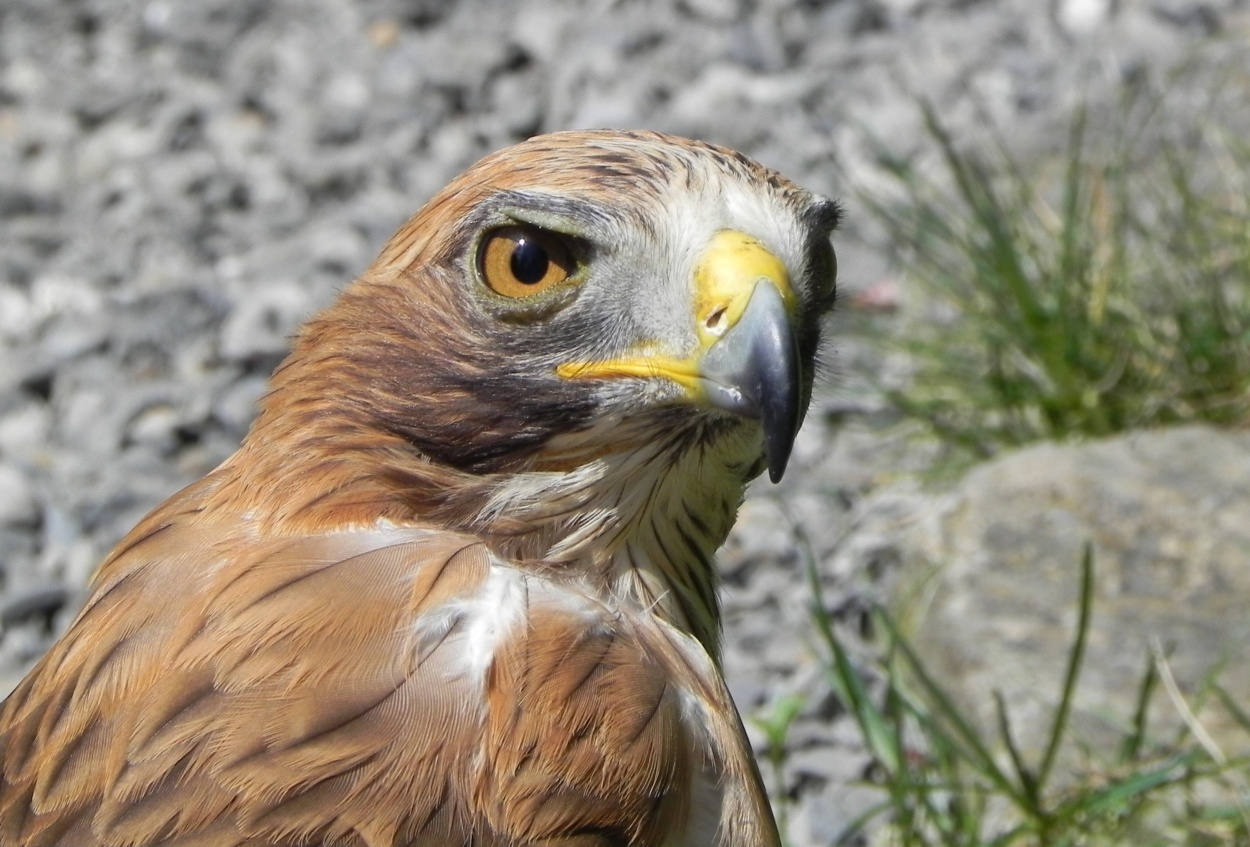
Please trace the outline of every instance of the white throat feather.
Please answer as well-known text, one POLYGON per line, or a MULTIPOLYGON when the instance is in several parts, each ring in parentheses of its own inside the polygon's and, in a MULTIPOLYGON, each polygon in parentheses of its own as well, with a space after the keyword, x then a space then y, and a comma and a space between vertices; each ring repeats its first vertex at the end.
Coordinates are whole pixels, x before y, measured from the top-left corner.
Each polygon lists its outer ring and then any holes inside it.
POLYGON ((497 551, 509 560, 582 582, 606 603, 622 610, 651 612, 695 636, 714 658, 719 656, 718 578, 712 558, 731 528, 746 485, 758 470, 759 432, 750 422, 698 417, 679 427, 644 418, 607 420, 564 438, 544 450, 545 467, 560 466, 558 470, 533 470, 505 476, 478 515, 477 524, 486 531, 503 522, 531 526, 524 534, 495 534, 497 551))

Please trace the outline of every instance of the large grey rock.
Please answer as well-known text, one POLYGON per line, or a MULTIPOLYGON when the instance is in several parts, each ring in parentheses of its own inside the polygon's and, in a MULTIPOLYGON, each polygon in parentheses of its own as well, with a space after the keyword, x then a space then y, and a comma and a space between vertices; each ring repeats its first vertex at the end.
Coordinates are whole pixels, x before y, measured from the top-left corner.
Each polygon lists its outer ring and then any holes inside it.
MULTIPOLYGON (((902 572, 895 608, 932 672, 986 730, 994 727, 993 691, 1002 692, 1023 747, 1037 754, 1055 707, 1075 629, 1082 551, 1090 543, 1096 559, 1096 586, 1088 650, 1072 716, 1075 734, 1103 752, 1131 720, 1136 690, 1153 649, 1162 649, 1185 697, 1191 698, 1200 723, 1227 752, 1250 748, 1250 738, 1212 698, 1200 709, 1194 703, 1212 672, 1238 703, 1250 703, 1250 435, 1192 427, 1135 433, 1096 443, 1038 446, 1012 453, 974 469, 947 495, 895 494, 868 511, 845 551, 854 557, 891 548, 902 572)), ((1180 721, 1178 709, 1160 690, 1153 705, 1152 731, 1160 738, 1180 721)))

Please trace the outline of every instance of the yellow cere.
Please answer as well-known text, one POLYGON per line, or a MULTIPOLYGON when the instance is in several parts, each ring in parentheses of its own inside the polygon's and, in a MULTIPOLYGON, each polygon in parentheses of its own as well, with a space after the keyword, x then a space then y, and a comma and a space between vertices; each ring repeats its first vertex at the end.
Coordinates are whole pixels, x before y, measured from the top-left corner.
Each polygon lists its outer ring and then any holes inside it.
POLYGON ((784 264, 756 238, 737 231, 723 230, 713 236, 694 270, 696 331, 699 339, 699 351, 691 357, 681 358, 656 353, 652 344, 632 356, 595 362, 569 362, 557 366, 557 375, 570 379, 586 379, 622 377, 667 378, 681 385, 693 399, 702 395, 700 364, 703 356, 711 346, 739 321, 757 285, 762 282, 771 284, 778 289, 788 310, 793 314, 797 301, 784 264))
POLYGON ((784 264, 756 238, 738 231, 724 230, 713 236, 694 272, 696 325, 701 347, 705 350, 739 321, 756 286, 761 281, 770 281, 778 290, 792 315, 796 306, 796 299, 784 264))

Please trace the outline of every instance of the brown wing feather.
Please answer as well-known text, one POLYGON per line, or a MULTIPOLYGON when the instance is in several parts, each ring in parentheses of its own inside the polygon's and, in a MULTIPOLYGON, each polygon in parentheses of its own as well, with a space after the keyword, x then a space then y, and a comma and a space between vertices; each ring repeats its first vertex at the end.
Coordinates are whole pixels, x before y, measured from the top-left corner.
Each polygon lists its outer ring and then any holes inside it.
MULTIPOLYGON (((0 846, 185 844, 206 847, 297 844, 382 845, 660 845, 709 815, 708 833, 734 834, 735 820, 759 816, 735 811, 735 797, 758 789, 739 727, 689 720, 690 702, 717 702, 721 689, 703 691, 714 668, 695 669, 674 638, 649 618, 611 610, 570 582, 507 568, 470 536, 415 528, 348 531, 268 540, 226 533, 202 519, 192 490, 138 527, 98 573, 94 593, 74 626, 0 708, 0 846), (521 587, 485 641, 473 622, 496 614, 484 601, 493 578, 521 587)), ((771 843, 748 821, 745 844, 771 843)))
POLYGON ((481 712, 468 707, 477 693, 456 662, 454 636, 426 645, 413 625, 415 608, 471 595, 488 571, 487 551, 467 537, 416 530, 351 532, 269 541, 218 535, 185 508, 160 526, 142 525, 100 572, 95 593, 69 633, 6 701, 0 715, 0 844, 30 847, 47 844, 154 844, 197 834, 194 843, 218 845, 249 843, 452 843, 466 836, 462 791, 481 712))
POLYGON ((530 579, 524 631, 506 640, 496 653, 486 679, 487 714, 484 743, 491 769, 481 776, 477 794, 482 812, 510 844, 610 847, 614 845, 743 845, 771 847, 781 844, 741 723, 711 659, 696 640, 646 615, 631 615, 599 606, 592 600, 570 603, 576 592, 539 579, 530 579))
POLYGON ((677 691, 668 686, 662 668, 642 651, 639 637, 628 619, 606 615, 589 617, 583 609, 563 607, 556 598, 531 590, 527 632, 521 637, 510 639, 496 655, 487 683, 489 706, 486 741, 493 766, 488 814, 494 824, 521 843, 576 843, 579 835, 589 844, 659 844, 685 818, 685 788, 691 784, 694 748, 692 734, 682 725, 677 691))

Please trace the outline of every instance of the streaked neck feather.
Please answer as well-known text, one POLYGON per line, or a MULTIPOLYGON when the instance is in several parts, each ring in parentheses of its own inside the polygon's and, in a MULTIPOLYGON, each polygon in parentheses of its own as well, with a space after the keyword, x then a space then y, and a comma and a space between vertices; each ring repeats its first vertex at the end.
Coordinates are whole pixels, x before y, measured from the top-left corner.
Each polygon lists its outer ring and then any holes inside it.
POLYGON ((500 553, 515 561, 584 581, 604 601, 623 610, 652 613, 693 634, 719 662, 720 621, 714 553, 726 538, 758 459, 758 437, 749 426, 725 426, 720 422, 693 421, 686 429, 661 429, 643 422, 617 421, 567 436, 544 451, 542 469, 506 475, 478 514, 476 525, 499 540, 500 553), (503 525, 528 527, 525 532, 492 530, 503 525))

